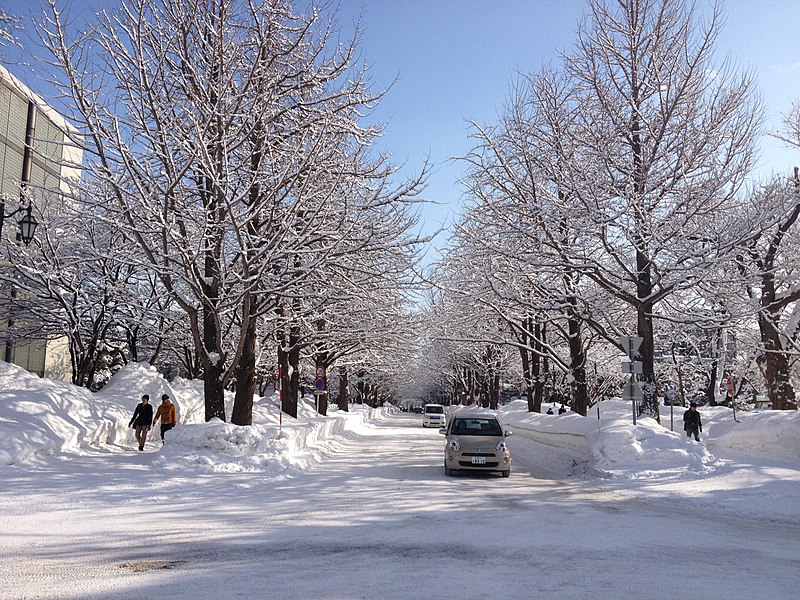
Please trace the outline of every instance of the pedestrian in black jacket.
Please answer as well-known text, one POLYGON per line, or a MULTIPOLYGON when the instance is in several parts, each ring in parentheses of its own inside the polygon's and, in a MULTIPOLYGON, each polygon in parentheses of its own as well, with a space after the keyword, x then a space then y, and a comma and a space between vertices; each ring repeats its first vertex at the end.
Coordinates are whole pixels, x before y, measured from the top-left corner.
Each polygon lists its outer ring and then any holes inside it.
POLYGON ((683 418, 684 422, 684 430, 686 431, 688 438, 694 436, 696 441, 700 441, 699 432, 702 432, 702 426, 700 414, 697 410, 697 404, 694 402, 690 402, 690 407, 684 414, 683 418))
POLYGON ((136 439, 139 445, 139 451, 143 451, 145 443, 153 417, 153 408, 149 403, 149 395, 146 394, 142 396, 140 403, 137 406, 129 423, 129 427, 135 427, 135 431, 136 439))

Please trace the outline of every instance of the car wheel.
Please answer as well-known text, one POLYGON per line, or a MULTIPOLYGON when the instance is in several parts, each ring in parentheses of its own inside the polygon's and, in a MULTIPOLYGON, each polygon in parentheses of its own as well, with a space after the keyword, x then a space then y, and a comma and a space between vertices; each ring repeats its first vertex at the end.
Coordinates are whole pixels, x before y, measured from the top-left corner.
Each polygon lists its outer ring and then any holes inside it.
POLYGON ((503 477, 509 477, 510 475, 510 469, 506 470, 501 472, 501 473, 503 477))
POLYGON ((453 469, 452 469, 448 467, 446 462, 445 461, 444 467, 444 471, 446 476, 452 476, 453 474, 453 469))

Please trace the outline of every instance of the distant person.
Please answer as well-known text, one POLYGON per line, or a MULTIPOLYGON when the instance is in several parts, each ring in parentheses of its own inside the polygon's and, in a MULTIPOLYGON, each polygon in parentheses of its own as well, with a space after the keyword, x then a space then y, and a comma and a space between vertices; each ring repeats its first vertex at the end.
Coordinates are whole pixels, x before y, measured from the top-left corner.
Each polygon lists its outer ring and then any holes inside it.
POLYGON ((686 431, 688 438, 694 436, 696 441, 700 441, 699 432, 702 432, 702 426, 700 413, 697 410, 697 406, 696 402, 691 402, 689 409, 685 412, 683 417, 684 423, 684 430, 686 431))
POLYGON ((176 423, 176 412, 175 407, 167 394, 162 394, 162 404, 159 406, 153 419, 153 427, 159 419, 161 419, 161 431, 160 433, 162 444, 164 444, 164 440, 165 432, 175 427, 176 423))
POLYGON ((129 423, 129 427, 135 427, 135 434, 139 447, 139 451, 143 451, 146 440, 150 427, 151 420, 153 419, 153 407, 149 403, 149 395, 146 394, 141 397, 141 401, 137 406, 129 423))
POLYGON ((564 405, 562 404, 558 411, 559 416, 560 415, 566 413, 567 411, 564 405))
POLYGON ((552 408, 553 407, 549 407, 546 413, 546 414, 551 415, 555 414, 552 408))

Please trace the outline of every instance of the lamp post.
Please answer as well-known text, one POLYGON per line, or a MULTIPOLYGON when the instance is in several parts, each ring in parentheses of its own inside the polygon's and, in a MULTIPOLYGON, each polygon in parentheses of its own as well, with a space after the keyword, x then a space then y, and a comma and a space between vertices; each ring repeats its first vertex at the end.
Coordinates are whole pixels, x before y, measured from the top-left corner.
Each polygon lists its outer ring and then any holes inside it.
POLYGON ((29 245, 34 236, 38 223, 32 213, 32 205, 29 201, 26 207, 20 207, 10 213, 6 214, 5 209, 5 199, 0 195, 0 239, 2 236, 2 230, 5 219, 10 218, 23 211, 27 212, 18 222, 19 229, 21 238, 25 245, 29 245))

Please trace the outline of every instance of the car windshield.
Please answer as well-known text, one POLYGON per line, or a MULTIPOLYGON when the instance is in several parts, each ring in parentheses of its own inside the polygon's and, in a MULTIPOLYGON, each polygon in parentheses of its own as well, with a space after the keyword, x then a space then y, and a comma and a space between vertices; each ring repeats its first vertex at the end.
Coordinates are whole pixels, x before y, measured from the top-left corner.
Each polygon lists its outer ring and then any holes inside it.
POLYGON ((502 436, 502 431, 497 420, 490 418, 460 418, 454 420, 452 430, 453 435, 472 435, 495 436, 502 436))
POLYGON ((425 412, 431 414, 443 414, 445 409, 441 406, 426 406, 425 408, 425 412))

